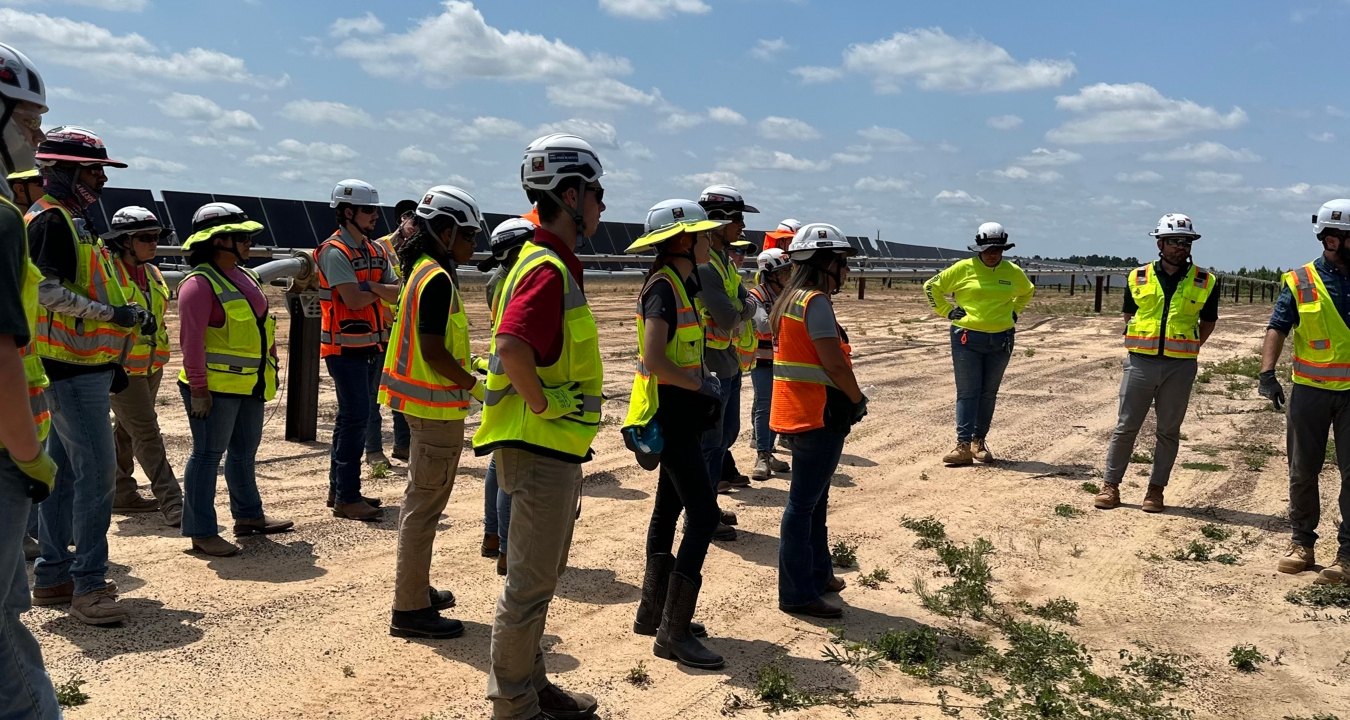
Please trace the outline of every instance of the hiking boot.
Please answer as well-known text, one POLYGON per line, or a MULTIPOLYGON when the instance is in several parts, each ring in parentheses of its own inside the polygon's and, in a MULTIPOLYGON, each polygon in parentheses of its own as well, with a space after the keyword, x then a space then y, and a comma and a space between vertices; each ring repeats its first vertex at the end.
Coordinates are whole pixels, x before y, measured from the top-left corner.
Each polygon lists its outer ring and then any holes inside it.
POLYGON ((173 505, 162 509, 162 513, 166 524, 171 527, 181 527, 182 517, 182 505, 173 505))
POLYGON ((942 460, 943 463, 949 465, 968 465, 973 463, 975 457, 971 449, 971 443, 958 441, 953 450, 945 455, 942 460))
POLYGON ((390 466, 389 459, 385 455, 382 450, 365 453, 365 460, 367 464, 373 467, 383 463, 386 467, 390 466))
POLYGON ((114 593, 106 587, 83 595, 77 595, 72 598, 71 603, 70 614, 82 622, 89 625, 108 625, 120 623, 127 619, 128 615, 127 609, 118 602, 114 593))
POLYGON ((1314 547, 1304 546, 1291 542, 1284 557, 1279 560, 1277 567, 1279 572, 1290 574, 1298 574, 1314 566, 1315 562, 1314 547))
POLYGON ((389 631, 391 636, 407 638, 446 639, 462 636, 465 627, 460 620, 442 617, 435 608, 424 608, 412 611, 392 611, 389 631))
POLYGON ((768 461, 770 470, 775 473, 785 473, 790 472, 790 467, 788 463, 775 457, 770 453, 768 461))
POLYGON ((749 485, 750 478, 739 472, 735 462, 734 456, 729 451, 725 451, 722 472, 722 479, 731 483, 733 487, 745 487, 749 485))
POLYGON ((363 501, 351 503, 343 503, 335 504, 332 511, 333 517, 369 522, 378 521, 383 513, 377 508, 363 501))
POLYGON ((668 588, 660 625, 653 648, 653 653, 659 658, 676 660, 679 664, 699 669, 718 669, 725 665, 723 657, 706 648, 694 633, 691 620, 696 605, 702 578, 691 578, 673 571, 668 578, 668 588))
POLYGON ((482 557, 492 558, 497 557, 500 553, 500 539, 498 535, 494 533, 485 533, 480 548, 480 553, 482 557))
POLYGON ((763 481, 767 480, 771 477, 772 473, 770 466, 771 453, 764 451, 758 452, 755 464, 750 475, 751 480, 763 481))
MULTIPOLYGON (((382 501, 378 498, 374 498, 362 496, 362 501, 374 508, 378 508, 382 505, 382 501)), ((330 488, 328 492, 326 503, 326 507, 330 508, 334 507, 336 498, 334 489, 330 488)))
POLYGON ((984 463, 991 463, 996 460, 988 448, 984 438, 977 438, 970 443, 970 448, 975 460, 984 463))
POLYGON ((505 577, 507 574, 507 554, 503 552, 499 554, 497 558, 496 569, 497 575, 505 577))
POLYGON ((822 618, 838 618, 843 616, 843 608, 838 604, 824 598, 818 598, 812 602, 801 605, 789 605, 779 604, 780 611, 790 614, 822 618))
MULTIPOLYGON (((645 636, 655 636, 659 628, 663 609, 669 586, 669 579, 675 563, 675 557, 669 553, 657 553, 647 559, 640 599, 633 627, 633 633, 645 636)), ((700 623, 691 621, 689 625, 691 634, 697 637, 706 637, 706 628, 700 623)))
POLYGON ((735 528, 723 523, 719 523, 712 536, 713 540, 730 541, 734 541, 738 538, 735 528))
POLYGON ((233 530, 235 537, 247 536, 259 534, 272 534, 291 531, 294 525, 293 521, 287 520, 269 519, 265 515, 259 518, 244 520, 236 520, 233 530))
POLYGON ((716 492, 719 494, 729 494, 732 488, 732 484, 726 480, 722 480, 718 482, 716 492))
MULTIPOLYGON (((71 580, 54 586, 44 587, 34 587, 32 591, 32 605, 49 606, 71 603, 75 583, 71 580)), ((105 589, 113 595, 117 594, 118 588, 115 582, 110 580, 105 580, 105 589)))
POLYGON ((239 547, 225 540, 219 534, 208 537, 191 539, 192 549, 207 555, 218 557, 229 557, 238 553, 239 547))
POLYGON ((395 446, 392 451, 392 459, 407 462, 410 457, 410 449, 406 446, 395 446))
POLYGON ((720 523, 730 526, 736 526, 738 523, 738 519, 735 513, 731 511, 719 510, 720 514, 720 523))
POLYGON ((1333 564, 1323 569, 1313 583, 1319 585, 1345 585, 1350 583, 1350 556, 1344 555, 1339 555, 1333 564))
POLYGON ((778 437, 777 443, 778 447, 791 452, 792 448, 792 437, 781 434, 778 437))
POLYGON ((589 694, 566 691, 549 681, 545 687, 537 691, 538 702, 542 713, 547 717, 556 720, 587 720, 593 717, 598 707, 598 703, 594 697, 589 694))
POLYGON ((1104 483, 1100 491, 1094 498, 1094 508, 1106 510, 1114 509, 1120 506, 1120 494, 1119 483, 1104 483))
POLYGON ((1159 485, 1149 484, 1145 498, 1141 504, 1141 508, 1144 512, 1155 513, 1160 513, 1165 510, 1164 497, 1164 486, 1159 485))
POLYGON ((159 510, 159 502, 155 499, 141 496, 138 491, 133 491, 131 494, 114 498, 112 511, 120 514, 144 513, 159 510))
POLYGON ((447 590, 441 590, 431 587, 429 590, 429 599, 432 609, 437 611, 451 608, 456 605, 456 599, 452 592, 447 590))
POLYGON ((26 562, 33 562, 40 554, 40 543, 34 538, 26 534, 23 536, 23 549, 26 562))
POLYGON ((833 592, 837 593, 842 591, 846 586, 846 582, 841 578, 836 576, 831 578, 826 584, 824 591, 827 592, 833 592))

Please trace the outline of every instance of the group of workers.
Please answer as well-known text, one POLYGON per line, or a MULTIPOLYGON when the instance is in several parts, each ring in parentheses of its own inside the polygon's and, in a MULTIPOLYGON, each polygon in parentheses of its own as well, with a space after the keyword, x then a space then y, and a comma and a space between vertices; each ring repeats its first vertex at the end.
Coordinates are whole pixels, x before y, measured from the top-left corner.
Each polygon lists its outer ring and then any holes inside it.
MULTIPOLYGON (((276 325, 258 277, 245 263, 262 225, 230 202, 199 207, 182 247, 190 269, 178 287, 180 392, 193 440, 181 487, 165 455, 155 403, 170 348, 164 316, 172 292, 152 260, 173 232, 147 207, 119 208, 100 239, 86 216, 117 162, 94 132, 74 125, 40 131, 47 98, 38 72, 21 52, 0 43, 0 161, 9 180, 0 205, 0 347, 0 406, 32 411, 0 413, 0 636, 0 717, 59 716, 38 645, 18 617, 32 604, 70 606, 71 616, 91 625, 119 624, 129 616, 107 571, 111 513, 157 510, 202 554, 226 557, 241 548, 221 537, 215 511, 216 479, 223 461, 234 536, 286 532, 293 523, 266 514, 253 471, 267 404, 277 393, 276 325), (141 497, 132 478, 133 461, 142 464, 155 498, 141 497), (20 548, 35 550, 31 593, 20 548)), ((338 229, 316 249, 321 313, 321 354, 337 392, 327 503, 336 517, 367 522, 381 517, 380 499, 362 495, 362 463, 385 462, 378 406, 387 404, 394 418, 393 457, 409 464, 397 535, 391 635, 451 639, 465 632, 462 622, 442 615, 456 598, 431 584, 432 545, 466 445, 491 460, 485 484, 483 552, 505 578, 492 629, 488 691, 497 718, 589 718, 597 699, 550 682, 540 646, 548 608, 567 563, 585 463, 601 424, 603 365, 576 243, 596 231, 604 208, 603 165, 591 145, 575 135, 551 133, 525 148, 519 177, 532 211, 491 228, 486 273, 492 337, 486 355, 474 355, 457 274, 487 227, 472 195, 444 184, 397 205, 398 228, 375 238, 380 206, 376 188, 355 178, 337 183, 330 198, 338 229), (482 405, 482 422, 470 439, 464 428, 473 400, 482 405)), ((787 614, 838 619, 844 581, 833 574, 827 528, 830 483, 851 428, 867 416, 868 402, 853 372, 851 346, 832 306, 857 251, 835 225, 787 220, 767 236, 751 283, 737 269, 756 248, 743 237, 746 214, 759 212, 733 187, 714 184, 693 200, 671 199, 654 204, 629 252, 655 254, 636 301, 636 367, 621 437, 641 467, 658 472, 633 633, 654 638, 653 654, 694 668, 719 669, 725 660, 704 642, 709 629, 694 619, 710 542, 736 539, 736 514, 718 507, 718 494, 783 471, 792 475, 780 527, 778 605, 787 614), (755 464, 749 479, 737 471, 729 453, 740 431, 742 378, 750 373, 755 464), (776 438, 790 449, 791 465, 774 457, 776 438)), ((1323 257, 1287 275, 1264 345, 1260 393, 1281 407, 1285 398, 1273 371, 1286 336, 1293 334, 1294 386, 1288 406, 1293 540, 1280 571, 1312 569, 1319 508, 1317 480, 1329 428, 1336 432, 1342 480, 1339 553, 1317 581, 1344 583, 1350 564, 1350 266, 1350 200, 1337 200, 1313 217, 1323 257)), ((1120 482, 1144 416, 1154 406, 1159 426, 1144 511, 1161 512, 1200 349, 1217 322, 1218 278, 1190 262, 1195 227, 1185 215, 1167 214, 1154 230, 1160 259, 1130 272, 1124 306, 1127 359, 1099 509, 1118 507, 1120 482)), ((1001 224, 985 223, 977 231, 972 254, 924 283, 928 303, 948 320, 956 387, 957 447, 942 458, 947 465, 995 462, 987 440, 1018 317, 1035 293, 1032 282, 1002 253, 1013 246, 1001 224)))

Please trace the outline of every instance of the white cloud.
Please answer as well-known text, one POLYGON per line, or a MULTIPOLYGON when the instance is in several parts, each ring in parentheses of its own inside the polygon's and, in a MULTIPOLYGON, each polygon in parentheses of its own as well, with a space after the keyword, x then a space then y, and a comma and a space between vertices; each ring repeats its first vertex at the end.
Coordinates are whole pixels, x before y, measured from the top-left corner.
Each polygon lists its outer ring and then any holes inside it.
MULTIPOLYGON (((520 123, 510 119, 492 116, 478 116, 458 130, 457 136, 470 141, 476 141, 488 138, 516 137, 525 133, 525 127, 520 123)), ((583 139, 591 140, 584 135, 583 139)), ((608 130, 613 131, 612 125, 608 130)))
POLYGON ((642 20, 661 20, 679 13, 694 14, 707 14, 712 8, 702 0, 599 0, 599 8, 612 15, 642 20))
POLYGON ((933 199, 933 204, 942 205, 965 206, 980 207, 987 206, 989 203, 981 197, 972 195, 963 190, 941 190, 933 199))
POLYGON ((775 39, 760 39, 750 51, 751 55, 761 60, 769 61, 777 56, 791 47, 784 38, 780 37, 775 39))
POLYGON ((871 161, 872 157, 870 154, 858 152, 839 152, 831 154, 831 161, 836 164, 843 165, 849 165, 864 164, 871 161))
POLYGON ((373 13, 367 12, 364 16, 352 18, 340 18, 334 21, 330 27, 330 36, 337 38, 343 38, 353 35, 362 35, 377 34, 384 31, 385 26, 373 13))
POLYGON ((656 158, 655 153, 649 148, 643 144, 631 141, 625 141, 621 143, 621 149, 627 156, 636 160, 651 161, 656 158))
POLYGON ((1236 190, 1247 191, 1239 188, 1243 180, 1243 175, 1236 173, 1226 173, 1211 171, 1188 172, 1187 176, 1189 181, 1187 189, 1199 193, 1208 193, 1227 192, 1236 190))
POLYGON ((441 159, 433 153, 422 149, 415 145, 410 145, 399 150, 395 156, 397 161, 402 164, 407 165, 438 166, 442 164, 441 159))
POLYGON ((1001 170, 979 172, 979 177, 996 181, 1021 182, 1043 184, 1055 182, 1063 178, 1059 172, 1051 170, 1033 171, 1017 165, 1013 165, 1001 170))
POLYGON ((749 147, 741 150, 721 163, 721 169, 737 172, 743 172, 747 170, 776 170, 798 172, 822 171, 829 168, 828 162, 817 162, 797 157, 787 152, 765 149, 758 147, 749 147))
POLYGON ((1046 148, 1039 147, 1032 150, 1029 154, 1018 159, 1018 164, 1025 166, 1063 166, 1079 162, 1084 158, 1081 154, 1064 149, 1051 150, 1046 148))
POLYGON ((709 108, 707 112, 710 120, 720 123, 734 125, 742 125, 746 124, 746 118, 740 113, 728 107, 722 106, 709 108))
POLYGON ((571 133, 580 137, 596 147, 619 148, 616 129, 611 123, 575 118, 570 118, 563 121, 541 125, 534 132, 535 136, 540 136, 552 133, 571 133))
POLYGON ((295 122, 326 126, 363 127, 374 127, 374 120, 366 110, 338 102, 301 99, 288 102, 279 111, 282 117, 295 122))
POLYGON ((1329 105, 1325 107, 1325 113, 1332 117, 1343 119, 1350 118, 1350 112, 1335 106, 1329 105))
POLYGON ((162 100, 154 101, 156 105, 165 116, 203 124, 217 130, 262 130, 255 117, 243 110, 226 110, 213 101, 203 96, 178 93, 173 93, 162 100))
POLYGON ((178 174, 188 170, 187 166, 181 163, 142 156, 128 158, 126 161, 130 167, 136 170, 168 175, 178 174))
POLYGON ((1159 182, 1164 179, 1162 175, 1154 171, 1148 170, 1143 171, 1129 172, 1120 172, 1115 175, 1116 181, 1128 184, 1150 184, 1159 182))
POLYGON ((0 26, 5 29, 5 41, 21 47, 30 54, 42 51, 45 59, 56 64, 75 67, 82 71, 123 79, 132 78, 143 80, 159 79, 188 82, 222 82, 267 85, 285 84, 287 77, 271 80, 253 75, 242 59, 222 52, 193 47, 185 52, 165 54, 140 34, 117 35, 96 24, 0 7, 0 26))
POLYGON ((1016 115, 1008 114, 987 118, 986 125, 992 128, 1000 130, 1010 130, 1019 127, 1023 124, 1023 119, 1016 115))
MULTIPOLYGON (((876 43, 851 45, 843 53, 843 70, 869 76, 877 93, 892 93, 911 83, 924 90, 982 93, 1015 91, 1058 86, 1076 73, 1075 64, 1066 60, 1033 60, 1018 62, 1003 48, 979 37, 955 38, 939 28, 925 28, 895 34, 876 43)), ((806 82, 835 79, 819 68, 798 68, 794 71, 806 82)))
POLYGON ((799 78, 802 83, 807 84, 819 84, 833 81, 843 77, 844 73, 841 69, 816 66, 801 66, 790 71, 799 78))
POLYGON ((1167 140, 1202 131, 1237 128, 1247 122, 1247 115, 1241 108, 1235 107, 1225 114, 1213 108, 1202 106, 1192 101, 1167 98, 1151 86, 1143 83, 1115 84, 1098 83, 1081 89, 1076 95, 1058 96, 1056 100, 1057 107, 1078 116, 1047 133, 1048 140, 1067 144, 1102 143, 1167 140))
POLYGON ((1311 133, 1307 136, 1313 141, 1321 143, 1330 143, 1336 141, 1336 134, 1329 132, 1315 133, 1311 133))
POLYGON ((765 118, 758 123, 758 131, 762 137, 772 140, 813 140, 820 137, 820 132, 807 123, 798 119, 776 116, 770 116, 765 118))
POLYGON ((246 159, 246 164, 262 166, 273 166, 291 163, 315 164, 347 162, 358 157, 358 153, 348 146, 338 143, 313 142, 307 143, 288 138, 276 144, 274 154, 257 154, 246 159))
POLYGON ((412 78, 432 87, 448 87, 465 80, 487 80, 496 82, 545 84, 547 98, 555 104, 567 107, 614 108, 634 105, 649 106, 658 102, 660 96, 633 88, 617 79, 633 72, 629 60, 601 53, 588 54, 561 41, 525 31, 500 30, 487 24, 481 12, 467 0, 446 0, 439 14, 421 19, 405 33, 374 33, 362 38, 346 37, 333 50, 337 56, 354 60, 369 73, 382 77, 412 78))
POLYGON ((755 184, 734 173, 726 171, 711 171, 685 175, 675 178, 675 183, 684 186, 702 188, 712 185, 722 184, 732 186, 744 193, 758 189, 755 184))
POLYGON ((1237 162, 1244 163, 1259 162, 1261 157, 1249 149, 1243 148, 1235 150, 1219 142, 1206 141, 1197 143, 1190 143, 1166 151, 1145 153, 1140 159, 1147 162, 1160 161, 1168 161, 1200 163, 1237 162))
MULTIPOLYGON (((1344 186, 1301 183, 1291 185, 1279 188, 1271 187, 1262 188, 1258 191, 1267 199, 1274 201, 1297 201, 1309 203, 1315 202, 1320 203, 1331 197, 1344 197, 1350 194, 1350 187, 1344 186)), ((1306 223, 1308 214, 1304 214, 1302 222, 1306 223)))
POLYGON ((906 180, 890 177, 875 177, 870 176, 860 178, 854 183, 853 189, 864 192, 903 192, 910 189, 911 183, 906 180))
POLYGON ((898 129, 874 125, 870 127, 858 130, 857 134, 868 143, 866 150, 891 151, 913 149, 916 145, 914 141, 909 135, 898 129))
POLYGON ((664 132, 677 133, 699 126, 708 119, 703 115, 686 113, 677 111, 671 111, 666 113, 662 121, 658 124, 658 128, 664 132))

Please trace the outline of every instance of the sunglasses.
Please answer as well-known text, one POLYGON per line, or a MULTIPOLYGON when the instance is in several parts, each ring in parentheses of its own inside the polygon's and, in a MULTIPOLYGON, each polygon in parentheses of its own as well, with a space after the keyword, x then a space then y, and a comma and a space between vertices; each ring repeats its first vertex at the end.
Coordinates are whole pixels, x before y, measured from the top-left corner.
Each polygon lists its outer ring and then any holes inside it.
POLYGON ((140 233, 138 234, 132 235, 130 239, 135 242, 157 245, 160 238, 160 233, 140 233))
POLYGON ((409 209, 400 215, 400 220, 403 221, 409 220, 415 217, 415 211, 409 209))
POLYGON ((1188 248, 1192 246, 1193 239, 1169 237, 1164 239, 1165 243, 1169 246, 1174 247, 1184 247, 1188 248))
POLYGON ((356 208, 358 213, 370 215, 377 215, 379 212, 379 208, 372 206, 360 206, 356 208))
POLYGON ((731 253, 739 255, 744 255, 748 253, 748 249, 743 247, 732 247, 730 250, 731 253))
POLYGON ((603 202, 605 190, 602 186, 596 185, 587 185, 585 189, 590 193, 593 194, 597 203, 603 202))

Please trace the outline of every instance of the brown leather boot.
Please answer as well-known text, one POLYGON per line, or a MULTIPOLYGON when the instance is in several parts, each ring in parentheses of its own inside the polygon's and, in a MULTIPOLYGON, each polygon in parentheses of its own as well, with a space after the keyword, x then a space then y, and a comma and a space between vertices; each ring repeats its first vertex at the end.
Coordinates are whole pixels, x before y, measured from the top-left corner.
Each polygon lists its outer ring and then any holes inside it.
POLYGON ((336 517, 367 522, 377 521, 381 516, 380 510, 362 501, 351 503, 339 503, 334 505, 332 513, 336 517))
POLYGON ((1141 508, 1144 512, 1155 513, 1160 513, 1165 510, 1164 497, 1164 487, 1159 485, 1149 484, 1145 498, 1142 503, 1141 508))
POLYGON ((239 547, 225 540, 217 534, 206 538, 192 538, 191 542, 193 550, 215 557, 229 557, 238 553, 239 547))
POLYGON ((70 614, 85 624, 94 625, 108 625, 120 623, 126 620, 128 616, 127 608, 119 603, 115 595, 105 587, 83 595, 77 595, 72 598, 70 614))
POLYGON ((153 498, 147 498, 139 494, 139 491, 134 491, 128 495, 114 498, 112 511, 116 513, 142 513, 155 511, 159 509, 159 501, 153 498))
POLYGON ((294 525, 293 521, 264 517, 245 520, 236 520, 233 530, 235 537, 259 534, 272 534, 291 531, 294 525))
POLYGON ((1094 507, 1105 510, 1114 509, 1120 506, 1120 491, 1118 483, 1104 483, 1100 491, 1094 498, 1094 507))
POLYGON ((500 539, 498 535, 494 533, 485 533, 480 548, 480 553, 482 557, 492 558, 498 556, 500 552, 500 539))

